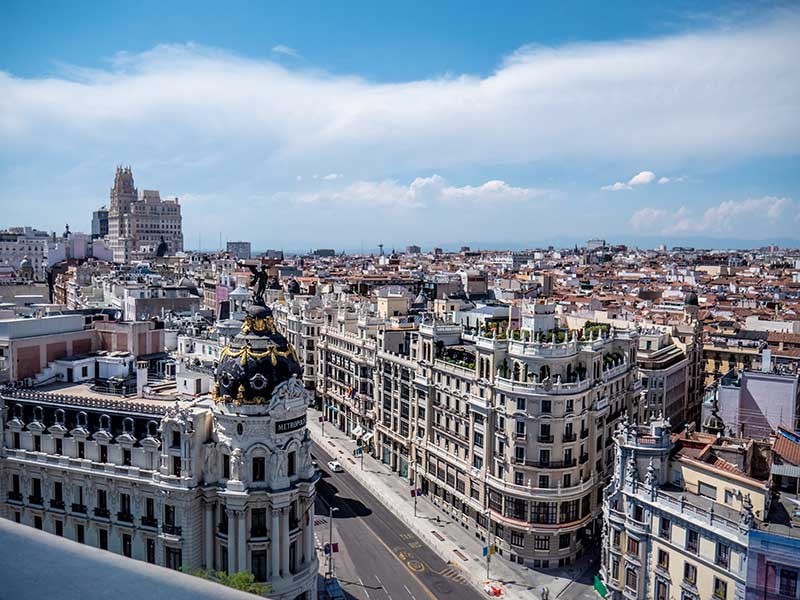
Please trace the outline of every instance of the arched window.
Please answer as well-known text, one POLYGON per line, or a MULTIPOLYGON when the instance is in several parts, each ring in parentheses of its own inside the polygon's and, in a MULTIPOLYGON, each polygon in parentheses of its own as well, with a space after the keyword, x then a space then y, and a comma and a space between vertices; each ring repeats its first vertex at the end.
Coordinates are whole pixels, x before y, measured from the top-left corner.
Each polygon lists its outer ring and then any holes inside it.
POLYGON ((134 429, 134 422, 132 418, 128 417, 126 417, 123 421, 123 432, 128 434, 132 434, 134 429))
POLYGON ((13 408, 13 416, 18 419, 22 420, 23 411, 23 407, 19 404, 15 404, 13 408))
POLYGON ((59 408, 55 410, 54 416, 55 420, 56 423, 63 426, 65 421, 65 414, 64 410, 59 408))
POLYGON ((36 406, 33 411, 34 417, 34 421, 37 422, 43 422, 43 410, 41 406, 36 406))
POLYGON ((80 411, 77 415, 77 420, 78 426, 83 427, 87 427, 88 421, 88 416, 86 412, 82 411, 80 411))
POLYGON ((152 420, 147 422, 147 430, 148 436, 152 437, 156 437, 158 432, 158 424, 156 421, 152 420))
POLYGON ((550 369, 548 365, 543 365, 540 369, 540 380, 544 380, 550 376, 550 369))
POLYGON ((101 415, 100 420, 100 429, 104 431, 106 431, 110 430, 111 426, 111 420, 109 416, 104 414, 105 415, 101 415))

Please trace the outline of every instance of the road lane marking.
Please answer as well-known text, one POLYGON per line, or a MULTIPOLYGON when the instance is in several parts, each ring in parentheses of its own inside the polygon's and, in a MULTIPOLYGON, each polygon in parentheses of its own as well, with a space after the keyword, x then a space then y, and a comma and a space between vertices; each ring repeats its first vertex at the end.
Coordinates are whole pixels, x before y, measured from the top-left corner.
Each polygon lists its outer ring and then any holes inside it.
POLYGON ((361 577, 359 577, 359 581, 363 590, 366 595, 368 600, 370 600, 370 596, 366 587, 361 577))
POLYGON ((408 593, 412 600, 416 600, 415 596, 412 594, 408 587, 404 585, 404 587, 408 593))
MULTIPOLYGON (((420 579, 412 568, 406 562, 398 561, 405 567, 408 572, 417 582, 420 587, 427 595, 432 600, 439 600, 435 594, 420 579)), ((372 528, 366 521, 360 521, 373 536, 389 553, 397 559, 397 555, 372 528)), ((355 491, 348 482, 341 479, 339 481, 345 486, 349 488, 354 499, 361 501, 363 504, 363 498, 357 496, 363 496, 360 492, 356 496, 359 487, 367 491, 361 484, 355 481, 355 491)), ((389 598, 391 600, 391 596, 376 574, 375 576, 389 598)), ((425 570, 425 565, 419 561, 412 561, 421 570, 425 570)), ((325 452, 325 448, 319 448, 325 452)))

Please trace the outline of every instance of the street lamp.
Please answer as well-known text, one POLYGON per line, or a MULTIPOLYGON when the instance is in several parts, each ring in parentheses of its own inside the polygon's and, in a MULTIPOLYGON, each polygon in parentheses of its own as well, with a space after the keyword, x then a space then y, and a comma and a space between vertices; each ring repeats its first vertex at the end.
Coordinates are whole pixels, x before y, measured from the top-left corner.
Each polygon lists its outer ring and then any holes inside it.
POLYGON ((329 564, 328 569, 329 577, 333 579, 334 573, 333 547, 332 536, 332 522, 334 517, 334 513, 338 512, 339 508, 329 505, 329 558, 328 556, 329 564))

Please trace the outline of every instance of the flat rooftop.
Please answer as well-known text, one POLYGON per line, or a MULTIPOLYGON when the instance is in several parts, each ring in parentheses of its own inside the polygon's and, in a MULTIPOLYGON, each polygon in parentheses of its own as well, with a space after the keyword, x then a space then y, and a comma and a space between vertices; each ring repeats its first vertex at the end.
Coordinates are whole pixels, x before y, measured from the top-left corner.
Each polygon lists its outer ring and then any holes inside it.
POLYGON ((3 599, 26 600, 39 600, 43 598, 79 598, 83 600, 105 600, 109 598, 168 598, 172 600, 253 600, 256 596, 235 590, 207 580, 88 546, 4 519, 0 519, 0 578, 3 582, 1 595, 3 599))
MULTIPOLYGON (((118 403, 122 405, 126 403, 137 404, 148 404, 156 406, 166 406, 178 399, 177 393, 167 393, 163 394, 163 399, 141 398, 134 396, 123 397, 92 390, 88 384, 79 383, 54 382, 46 385, 30 388, 24 388, 24 392, 37 392, 49 394, 59 394, 90 399, 103 400, 118 403)), ((9 396, 13 397, 14 391, 12 388, 4 392, 9 396)))

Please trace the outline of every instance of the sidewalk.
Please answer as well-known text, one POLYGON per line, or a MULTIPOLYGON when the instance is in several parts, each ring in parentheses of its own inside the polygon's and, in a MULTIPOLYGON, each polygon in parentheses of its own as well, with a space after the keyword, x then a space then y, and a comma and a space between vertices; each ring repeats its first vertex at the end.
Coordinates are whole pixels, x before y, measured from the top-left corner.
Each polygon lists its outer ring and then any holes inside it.
MULTIPOLYGON (((367 489, 386 507, 390 509, 444 560, 459 570, 476 589, 483 591, 488 582, 486 578, 486 560, 482 555, 483 542, 476 537, 474 522, 468 532, 461 523, 436 506, 425 496, 419 496, 417 504, 417 517, 414 516, 414 501, 410 494, 411 488, 406 479, 402 479, 386 465, 369 455, 365 455, 361 469, 361 459, 352 456, 357 443, 330 423, 325 423, 325 434, 323 439, 319 418, 322 413, 309 407, 308 414, 308 426, 312 439, 342 463, 347 472, 367 489)), ((547 587, 553 600, 559 597, 567 587, 581 585, 572 581, 589 568, 589 559, 585 557, 571 568, 536 571, 509 561, 497 554, 492 557, 490 568, 490 581, 504 588, 504 597, 513 600, 538 600, 541 587, 547 587)))

